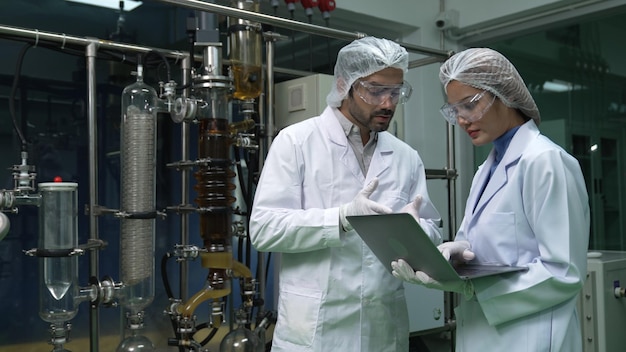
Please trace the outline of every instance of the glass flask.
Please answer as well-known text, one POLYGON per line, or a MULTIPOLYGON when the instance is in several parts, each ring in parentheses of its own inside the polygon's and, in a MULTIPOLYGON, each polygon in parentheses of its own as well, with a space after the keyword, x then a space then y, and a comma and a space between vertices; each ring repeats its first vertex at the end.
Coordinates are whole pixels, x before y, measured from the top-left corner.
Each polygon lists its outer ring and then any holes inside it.
POLYGON ((116 352, 152 352, 156 350, 152 342, 146 337, 141 335, 133 334, 123 340, 119 346, 117 347, 116 352))
POLYGON ((220 343, 220 352, 264 352, 265 350, 264 346, 259 337, 253 332, 240 324, 237 328, 229 332, 220 343))

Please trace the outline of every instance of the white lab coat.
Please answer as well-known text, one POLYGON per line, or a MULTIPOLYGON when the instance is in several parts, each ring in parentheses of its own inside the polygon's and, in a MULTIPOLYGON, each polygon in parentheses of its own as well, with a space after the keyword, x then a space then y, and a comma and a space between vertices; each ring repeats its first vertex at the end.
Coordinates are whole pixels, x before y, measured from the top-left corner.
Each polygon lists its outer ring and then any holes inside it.
POLYGON ((528 267, 528 271, 498 277, 473 280, 476 296, 466 301, 462 299, 456 310, 457 328, 456 351, 517 351, 538 352, 551 351, 574 352, 582 350, 580 326, 576 310, 576 297, 584 283, 587 267, 587 252, 590 223, 587 191, 578 161, 540 133, 532 119, 520 127, 479 200, 479 194, 495 158, 493 150, 474 177, 461 226, 455 240, 469 240, 476 255, 476 263, 501 263, 528 267))
POLYGON ((357 352, 408 352, 408 317, 402 282, 389 274, 390 263, 380 263, 356 233, 340 231, 339 206, 352 201, 359 191, 375 177, 379 177, 379 185, 370 198, 397 211, 421 194, 424 198, 420 213, 422 225, 436 243, 441 241, 437 224, 441 218, 431 203, 427 192, 424 166, 417 152, 388 132, 378 133, 378 141, 367 176, 363 175, 358 162, 334 113, 339 111, 327 107, 321 115, 287 127, 280 132, 271 145, 257 188, 250 220, 250 238, 255 248, 261 251, 282 252, 279 280, 278 318, 274 333, 272 351, 357 352))

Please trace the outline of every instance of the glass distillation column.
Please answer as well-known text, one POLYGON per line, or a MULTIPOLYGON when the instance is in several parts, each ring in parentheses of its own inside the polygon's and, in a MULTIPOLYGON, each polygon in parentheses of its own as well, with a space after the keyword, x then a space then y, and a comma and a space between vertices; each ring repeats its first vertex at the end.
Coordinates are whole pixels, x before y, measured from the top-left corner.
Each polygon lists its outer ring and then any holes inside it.
POLYGON ((233 204, 236 200, 234 193, 236 187, 233 181, 236 175, 233 169, 234 162, 232 152, 233 146, 252 148, 257 146, 242 133, 256 126, 255 120, 249 119, 234 123, 230 122, 230 105, 233 89, 233 79, 222 74, 222 43, 195 43, 203 48, 203 63, 197 74, 192 74, 193 97, 176 99, 174 109, 170 112, 175 122, 192 122, 198 125, 198 159, 192 162, 184 161, 176 164, 180 166, 195 166, 198 170, 194 172, 196 197, 194 201, 197 206, 194 210, 199 214, 199 232, 204 244, 200 254, 202 266, 208 269, 208 275, 203 288, 186 301, 177 303, 171 307, 180 337, 177 341, 171 341, 169 346, 183 346, 195 349, 202 348, 193 339, 195 328, 195 310, 202 302, 209 301, 211 308, 211 327, 219 328, 223 320, 225 297, 231 294, 231 277, 241 277, 248 302, 252 302, 254 283, 250 270, 242 264, 233 259, 231 239, 234 232, 238 231, 233 223, 233 204))
POLYGON ((130 334, 118 346, 117 351, 154 351, 153 345, 147 337, 139 335, 139 330, 143 328, 144 309, 154 300, 154 255, 156 203, 155 197, 157 105, 158 101, 156 90, 143 82, 143 67, 140 62, 137 69, 137 81, 126 87, 122 93, 122 117, 120 150, 121 148, 121 209, 120 269, 122 286, 120 302, 126 310, 127 324, 130 334))
POLYGON ((212 313, 211 322, 214 327, 219 327, 222 321, 223 303, 221 299, 231 293, 231 284, 228 272, 233 264, 231 243, 232 229, 232 205, 236 200, 233 194, 235 186, 232 180, 236 176, 232 168, 231 151, 233 140, 230 133, 229 112, 229 101, 232 90, 232 79, 222 75, 221 43, 209 43, 203 49, 203 67, 201 72, 193 78, 193 85, 197 107, 195 117, 198 124, 198 170, 193 174, 196 181, 194 188, 197 193, 195 201, 199 215, 199 231, 205 248, 201 256, 202 266, 208 268, 209 271, 204 288, 193 296, 178 309, 182 317, 181 326, 191 327, 194 311, 199 304, 207 300, 212 300, 212 313))
POLYGON ((62 346, 69 340, 70 324, 66 323, 75 317, 77 313, 77 298, 79 294, 78 279, 78 258, 73 251, 78 245, 77 226, 77 184, 68 182, 53 182, 38 184, 41 197, 39 216, 39 236, 40 268, 40 317, 45 321, 50 323, 50 330, 52 337, 51 343, 54 347, 53 351, 68 351, 62 346))
MULTIPOLYGON (((246 20, 231 18, 231 24, 229 28, 231 73, 233 77, 235 90, 233 94, 233 98, 244 101, 250 102, 257 98, 260 94, 262 90, 262 58, 263 42, 262 29, 260 24, 246 20)), ((241 0, 237 1, 232 1, 232 6, 241 9, 255 12, 259 12, 259 4, 258 0, 241 0)))

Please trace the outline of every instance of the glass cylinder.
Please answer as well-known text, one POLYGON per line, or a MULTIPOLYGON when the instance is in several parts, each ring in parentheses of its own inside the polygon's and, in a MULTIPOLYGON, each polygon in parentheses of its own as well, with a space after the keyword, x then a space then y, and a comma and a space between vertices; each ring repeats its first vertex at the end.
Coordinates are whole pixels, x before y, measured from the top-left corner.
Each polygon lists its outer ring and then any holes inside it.
MULTIPOLYGON (((235 19, 230 20, 235 23, 229 27, 231 72, 233 78, 235 89, 233 96, 236 99, 243 100, 254 99, 258 97, 262 90, 262 53, 263 47, 262 32, 258 23, 253 23, 247 20, 235 19)), ((232 1, 232 6, 241 9, 257 12, 259 11, 259 4, 257 0, 241 0, 237 1, 232 1)))
POLYGON ((121 202, 120 211, 127 216, 121 218, 120 263, 121 280, 123 284, 121 303, 133 313, 139 312, 152 302, 154 295, 154 251, 156 196, 156 148, 158 97, 155 89, 143 82, 143 72, 142 65, 138 65, 137 78, 136 82, 126 87, 122 93, 121 154, 120 194, 121 202))
POLYGON ((74 298, 79 295, 78 278, 78 257, 69 253, 78 246, 77 223, 77 183, 63 182, 38 184, 41 197, 41 203, 39 211, 39 250, 44 254, 40 260, 40 316, 44 321, 52 323, 60 323, 71 320, 78 313, 74 298))

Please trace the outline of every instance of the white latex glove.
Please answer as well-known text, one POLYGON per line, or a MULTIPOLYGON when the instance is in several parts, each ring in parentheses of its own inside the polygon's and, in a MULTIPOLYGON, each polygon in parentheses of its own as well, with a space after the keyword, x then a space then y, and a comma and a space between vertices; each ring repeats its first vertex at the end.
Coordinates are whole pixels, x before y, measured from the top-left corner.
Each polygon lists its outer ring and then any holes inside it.
POLYGON ((412 202, 404 206, 399 212, 402 213, 407 213, 413 216, 418 223, 420 222, 419 209, 421 205, 422 201, 422 196, 418 195, 412 202))
POLYGON ((432 278, 422 271, 414 271, 413 269, 405 260, 400 259, 397 261, 392 261, 391 265, 392 269, 392 275, 397 278, 410 283, 424 286, 428 288, 463 294, 467 300, 472 297, 474 293, 473 285, 471 280, 463 280, 452 282, 442 283, 432 278))
POLYGON ((341 224, 346 232, 354 229, 347 220, 345 216, 382 214, 391 213, 392 209, 369 199, 369 198, 378 185, 378 179, 375 178, 359 192, 355 198, 349 203, 342 205, 339 209, 339 213, 341 224))
POLYGON ((449 241, 441 244, 437 247, 442 254, 446 260, 451 260, 455 261, 464 262, 469 261, 475 258, 475 254, 471 250, 471 244, 467 241, 449 241))

